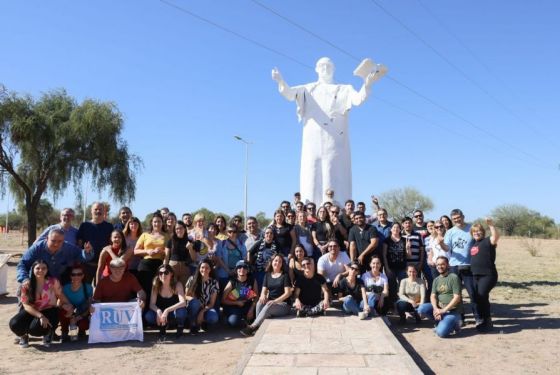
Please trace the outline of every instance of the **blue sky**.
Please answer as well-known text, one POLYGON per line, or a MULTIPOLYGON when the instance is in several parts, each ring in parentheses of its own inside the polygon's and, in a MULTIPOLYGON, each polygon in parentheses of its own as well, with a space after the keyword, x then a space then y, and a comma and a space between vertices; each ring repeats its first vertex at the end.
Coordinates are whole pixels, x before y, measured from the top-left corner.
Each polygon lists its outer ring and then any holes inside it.
MULTIPOLYGON (((270 215, 282 199, 290 199, 299 186, 301 126, 297 121, 294 104, 281 97, 269 73, 276 65, 291 86, 316 80, 315 71, 292 60, 311 66, 322 56, 330 56, 336 66, 335 80, 359 88, 361 80, 351 74, 359 62, 331 45, 359 58, 369 57, 389 67, 389 77, 377 82, 368 101, 350 115, 354 199, 368 201, 370 195, 410 185, 433 199, 436 208, 427 216, 438 216, 460 206, 469 218, 481 217, 500 204, 519 203, 560 221, 558 95, 560 77, 558 48, 560 3, 556 1, 477 1, 462 2, 415 0, 283 1, 258 1, 331 43, 319 40, 249 0, 231 1, 202 1, 168 0, 176 5, 289 57, 282 57, 156 0, 126 1, 53 1, 0 1, 0 80, 8 89, 37 96, 51 89, 64 88, 79 100, 90 98, 115 101, 125 117, 124 134, 131 152, 141 155, 146 166, 137 177, 137 199, 129 204, 140 218, 160 206, 168 206, 178 214, 203 207, 232 214, 243 210, 244 148, 232 137, 237 134, 251 141, 249 175, 249 214, 264 211, 270 215), (415 94, 396 81, 423 95, 415 94)), ((55 202, 57 208, 74 204, 73 189, 55 202)), ((107 192, 90 192, 87 199, 109 200, 107 192)), ((0 210, 4 211, 7 203, 3 199, 0 210)))

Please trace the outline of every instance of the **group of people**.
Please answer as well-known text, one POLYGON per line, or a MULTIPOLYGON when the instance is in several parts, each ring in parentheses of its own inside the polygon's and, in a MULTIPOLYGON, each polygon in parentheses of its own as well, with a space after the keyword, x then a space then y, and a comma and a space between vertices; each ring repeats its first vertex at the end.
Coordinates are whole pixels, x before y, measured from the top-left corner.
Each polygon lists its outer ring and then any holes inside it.
POLYGON ((49 346, 60 323, 62 341, 71 341, 86 335, 94 302, 136 302, 143 308, 146 325, 159 328, 159 339, 164 341, 168 329, 175 328, 177 337, 181 337, 186 329, 193 335, 219 322, 221 315, 228 325, 239 328, 244 336, 252 336, 265 319, 294 313, 299 317, 323 315, 332 304, 362 319, 392 311, 398 315, 400 323, 405 324, 409 318, 419 322, 424 318, 435 319, 437 335, 444 337, 459 331, 464 323, 462 286, 468 291, 477 329, 482 332, 492 329, 489 295, 497 280, 495 261, 498 232, 489 218, 486 222, 491 234, 488 238, 482 224, 465 224, 463 212, 457 209, 437 220, 425 222, 422 211, 417 210, 399 222, 390 222, 388 213, 373 196, 375 215, 366 215, 365 203, 348 200, 341 206, 330 189, 319 208, 314 202, 304 203, 295 196, 295 202, 283 201, 270 223, 261 231, 256 217, 248 217, 244 226, 242 217, 234 216, 228 223, 222 215, 209 224, 203 214, 183 214, 180 220, 165 207, 153 213, 147 231, 127 206, 119 210, 119 221, 113 225, 105 220, 105 206, 101 203, 94 203, 91 210, 92 218, 76 228, 72 226, 73 209, 62 209, 60 223, 47 228, 24 254, 17 267, 21 308, 10 321, 10 326, 22 348, 29 346, 29 335, 43 337, 43 344, 49 346))

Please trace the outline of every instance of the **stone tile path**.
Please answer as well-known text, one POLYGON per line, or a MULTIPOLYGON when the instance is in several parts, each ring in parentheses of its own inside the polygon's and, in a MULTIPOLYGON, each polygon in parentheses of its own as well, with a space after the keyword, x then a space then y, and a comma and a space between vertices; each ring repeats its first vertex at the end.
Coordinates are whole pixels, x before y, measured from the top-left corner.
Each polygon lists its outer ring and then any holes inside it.
POLYGON ((233 372, 240 375, 289 374, 293 375, 302 374, 324 375, 331 374, 422 374, 420 370, 392 333, 382 318, 378 317, 360 320, 355 316, 344 316, 339 310, 329 309, 326 316, 310 318, 299 318, 293 317, 267 320, 258 331, 253 342, 233 372))

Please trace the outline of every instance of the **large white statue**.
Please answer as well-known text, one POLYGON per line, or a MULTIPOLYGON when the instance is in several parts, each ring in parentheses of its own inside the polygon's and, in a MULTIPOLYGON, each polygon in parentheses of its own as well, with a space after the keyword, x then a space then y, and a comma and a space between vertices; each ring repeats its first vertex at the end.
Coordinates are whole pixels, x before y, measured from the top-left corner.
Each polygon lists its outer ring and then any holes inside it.
POLYGON ((328 189, 334 190, 339 201, 343 202, 352 197, 351 154, 350 150, 348 126, 348 112, 352 106, 358 106, 367 99, 372 84, 386 73, 387 69, 382 65, 374 65, 370 59, 365 59, 353 73, 364 78, 364 83, 358 93, 351 85, 335 84, 333 79, 335 68, 331 60, 326 56, 317 61, 315 70, 319 76, 317 82, 291 87, 287 85, 277 68, 272 69, 272 77, 278 84, 279 91, 286 99, 297 102, 298 120, 303 122, 303 129, 300 180, 300 191, 303 201, 311 201, 319 204, 324 201, 323 193, 328 189))

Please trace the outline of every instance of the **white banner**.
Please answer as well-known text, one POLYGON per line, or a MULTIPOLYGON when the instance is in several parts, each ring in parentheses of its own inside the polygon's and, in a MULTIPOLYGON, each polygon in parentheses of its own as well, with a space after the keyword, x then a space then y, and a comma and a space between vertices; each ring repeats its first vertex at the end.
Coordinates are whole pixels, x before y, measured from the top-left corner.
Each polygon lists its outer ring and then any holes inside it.
POLYGON ((92 304, 95 310, 91 317, 89 332, 89 339, 88 343, 113 342, 132 340, 143 341, 142 311, 137 302, 129 302, 127 303, 100 303, 92 304))

